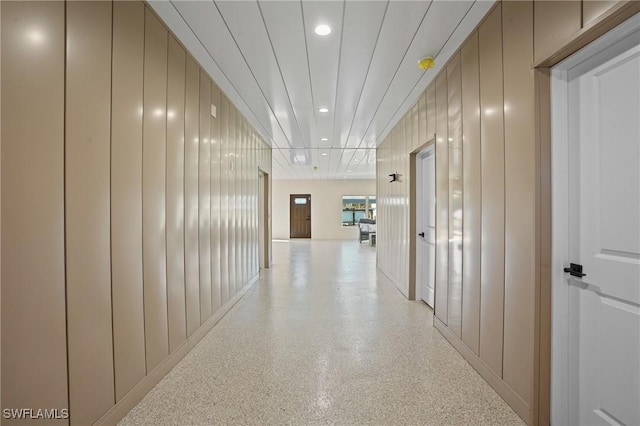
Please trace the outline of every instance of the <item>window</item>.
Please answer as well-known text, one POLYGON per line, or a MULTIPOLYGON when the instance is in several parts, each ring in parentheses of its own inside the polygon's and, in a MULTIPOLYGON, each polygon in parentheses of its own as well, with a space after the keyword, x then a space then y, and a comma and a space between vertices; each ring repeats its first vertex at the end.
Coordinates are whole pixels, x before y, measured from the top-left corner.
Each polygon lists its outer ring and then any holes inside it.
POLYGON ((303 205, 307 204, 307 198, 301 197, 294 199, 294 204, 299 205, 303 205))
POLYGON ((342 226, 357 226, 360 219, 368 218, 375 220, 376 215, 375 210, 375 196, 366 196, 347 195, 342 197, 342 226))

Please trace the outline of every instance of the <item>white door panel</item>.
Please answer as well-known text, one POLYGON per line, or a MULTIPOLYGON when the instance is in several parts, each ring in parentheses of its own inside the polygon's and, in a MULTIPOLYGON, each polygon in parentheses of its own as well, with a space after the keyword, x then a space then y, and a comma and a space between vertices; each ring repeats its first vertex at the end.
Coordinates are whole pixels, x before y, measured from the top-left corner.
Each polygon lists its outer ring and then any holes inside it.
POLYGON ((579 256, 588 275, 584 280, 598 287, 602 293, 640 305, 640 287, 637 282, 640 254, 640 100, 640 46, 636 46, 575 79, 570 85, 575 85, 578 92, 572 101, 579 104, 579 139, 575 141, 580 151, 580 202, 581 220, 579 256))
POLYGON ((640 425, 640 17, 636 17, 621 26, 626 34, 617 29, 558 66, 552 89, 567 95, 554 96, 554 128, 563 130, 554 132, 554 264, 571 262, 582 265, 584 277, 566 275, 554 280, 553 326, 554 330, 552 393, 553 423, 583 425, 640 425))

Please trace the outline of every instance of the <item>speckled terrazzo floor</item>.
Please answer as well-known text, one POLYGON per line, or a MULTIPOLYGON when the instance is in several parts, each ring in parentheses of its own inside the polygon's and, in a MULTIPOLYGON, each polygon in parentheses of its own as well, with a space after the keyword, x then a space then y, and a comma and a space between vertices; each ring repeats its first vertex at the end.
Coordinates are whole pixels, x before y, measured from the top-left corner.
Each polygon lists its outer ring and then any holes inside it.
POLYGON ((456 425, 460 424, 521 425, 521 420, 492 389, 433 327, 431 310, 424 303, 407 301, 375 268, 375 248, 352 241, 292 241, 273 243, 273 266, 208 334, 122 421, 120 425, 184 425, 287 424, 456 425))

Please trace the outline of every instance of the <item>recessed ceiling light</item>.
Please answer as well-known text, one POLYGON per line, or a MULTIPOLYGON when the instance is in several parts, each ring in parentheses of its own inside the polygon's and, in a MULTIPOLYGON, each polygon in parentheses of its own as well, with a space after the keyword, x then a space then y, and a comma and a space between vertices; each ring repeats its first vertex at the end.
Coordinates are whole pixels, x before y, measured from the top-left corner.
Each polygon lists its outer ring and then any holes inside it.
POLYGON ((329 140, 327 139, 329 138, 324 137, 320 139, 320 140, 324 142, 329 140))
POLYGON ((327 156, 329 154, 325 153, 320 154, 323 156, 327 156))
POLYGON ((321 113, 326 113, 330 110, 328 108, 324 107, 323 108, 319 108, 318 111, 321 113))
POLYGON ((320 25, 319 25, 315 28, 315 32, 316 34, 321 36, 325 36, 331 33, 331 29, 328 25, 322 24, 320 25))

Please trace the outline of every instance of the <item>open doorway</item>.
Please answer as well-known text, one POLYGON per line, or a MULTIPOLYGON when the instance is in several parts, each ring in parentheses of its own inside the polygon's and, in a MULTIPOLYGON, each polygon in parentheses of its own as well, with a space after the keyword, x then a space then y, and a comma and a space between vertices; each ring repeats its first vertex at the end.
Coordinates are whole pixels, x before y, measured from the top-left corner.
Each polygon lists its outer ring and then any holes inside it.
POLYGON ((435 270, 435 158, 433 144, 427 148, 415 155, 416 203, 415 225, 416 233, 416 300, 422 300, 433 308, 434 304, 435 270))
POLYGON ((259 169, 258 202, 258 217, 259 221, 258 225, 259 247, 259 268, 262 269, 269 268, 270 264, 270 255, 269 250, 270 246, 269 231, 269 174, 259 169))
POLYGON ((290 194, 290 238, 311 238, 311 194, 290 194))

